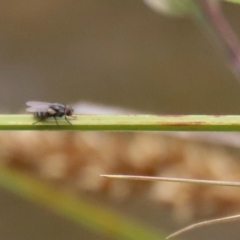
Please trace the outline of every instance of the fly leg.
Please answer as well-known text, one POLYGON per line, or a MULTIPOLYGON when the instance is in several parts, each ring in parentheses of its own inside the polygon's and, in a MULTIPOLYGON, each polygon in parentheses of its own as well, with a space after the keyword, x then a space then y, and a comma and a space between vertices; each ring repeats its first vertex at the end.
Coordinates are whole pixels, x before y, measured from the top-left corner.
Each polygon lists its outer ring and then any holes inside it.
POLYGON ((40 119, 35 122, 31 124, 34 125, 38 123, 39 122, 44 121, 41 119, 40 119))
POLYGON ((65 119, 71 126, 72 124, 67 118, 65 114, 65 119))
POLYGON ((58 126, 59 126, 57 119, 55 116, 53 116, 58 126))

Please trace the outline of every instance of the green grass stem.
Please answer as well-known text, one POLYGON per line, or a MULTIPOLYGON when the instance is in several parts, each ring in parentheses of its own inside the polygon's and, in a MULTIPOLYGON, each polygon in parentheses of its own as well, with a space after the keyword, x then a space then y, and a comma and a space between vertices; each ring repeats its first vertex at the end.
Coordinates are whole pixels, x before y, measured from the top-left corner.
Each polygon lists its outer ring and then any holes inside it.
POLYGON ((64 118, 58 118, 59 126, 57 126, 55 121, 51 118, 45 121, 32 125, 36 120, 30 115, 24 114, 26 115, 0 115, 0 130, 84 130, 113 131, 240 131, 240 116, 236 115, 224 115, 220 116, 204 115, 127 115, 78 115, 76 119, 69 119, 73 125, 69 125, 64 118))

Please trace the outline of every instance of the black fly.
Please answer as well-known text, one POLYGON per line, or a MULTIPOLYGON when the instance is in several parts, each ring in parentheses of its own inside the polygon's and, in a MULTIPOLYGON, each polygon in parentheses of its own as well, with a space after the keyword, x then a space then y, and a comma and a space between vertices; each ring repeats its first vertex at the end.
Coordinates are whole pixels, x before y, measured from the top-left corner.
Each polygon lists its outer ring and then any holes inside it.
POLYGON ((67 118, 67 116, 72 116, 74 111, 72 107, 58 103, 39 102, 37 101, 30 101, 25 104, 28 106, 30 106, 25 110, 28 112, 33 112, 36 119, 37 117, 38 121, 32 124, 36 124, 38 122, 46 120, 48 118, 53 117, 58 125, 57 117, 61 117, 65 116, 66 121, 71 125, 72 125, 70 121, 67 118))

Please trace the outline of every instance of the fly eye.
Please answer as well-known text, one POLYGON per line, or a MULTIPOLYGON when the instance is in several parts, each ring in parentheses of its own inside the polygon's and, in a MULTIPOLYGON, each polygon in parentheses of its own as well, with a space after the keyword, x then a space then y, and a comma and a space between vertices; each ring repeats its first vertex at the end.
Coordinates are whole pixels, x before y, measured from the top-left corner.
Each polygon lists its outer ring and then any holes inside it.
POLYGON ((71 116, 73 112, 71 108, 67 107, 66 110, 66 114, 67 116, 71 116))

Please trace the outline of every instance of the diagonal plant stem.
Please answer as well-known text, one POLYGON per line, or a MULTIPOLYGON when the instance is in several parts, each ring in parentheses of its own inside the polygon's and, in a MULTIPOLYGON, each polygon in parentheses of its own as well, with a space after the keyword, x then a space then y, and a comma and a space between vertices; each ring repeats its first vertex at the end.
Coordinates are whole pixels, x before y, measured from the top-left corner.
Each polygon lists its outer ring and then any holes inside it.
POLYGON ((240 75, 240 42, 238 37, 232 28, 221 10, 221 6, 220 1, 212 0, 195 0, 198 5, 202 11, 201 11, 205 18, 199 15, 198 17, 201 21, 206 20, 204 25, 212 32, 213 32, 217 40, 227 56, 230 66, 239 79, 240 75))
POLYGON ((30 115, 0 115, 0 130, 88 130, 111 131, 240 131, 240 116, 234 115, 217 116, 207 115, 170 115, 172 116, 164 115, 99 115, 78 115, 76 119, 70 120, 72 125, 68 124, 65 119, 58 119, 59 127, 53 119, 49 119, 46 121, 33 125, 35 119, 30 115))
POLYGON ((240 219, 240 214, 236 215, 220 218, 209 220, 193 224, 177 231, 168 236, 166 239, 170 239, 171 238, 176 237, 186 232, 199 227, 215 224, 219 223, 235 221, 240 219))

